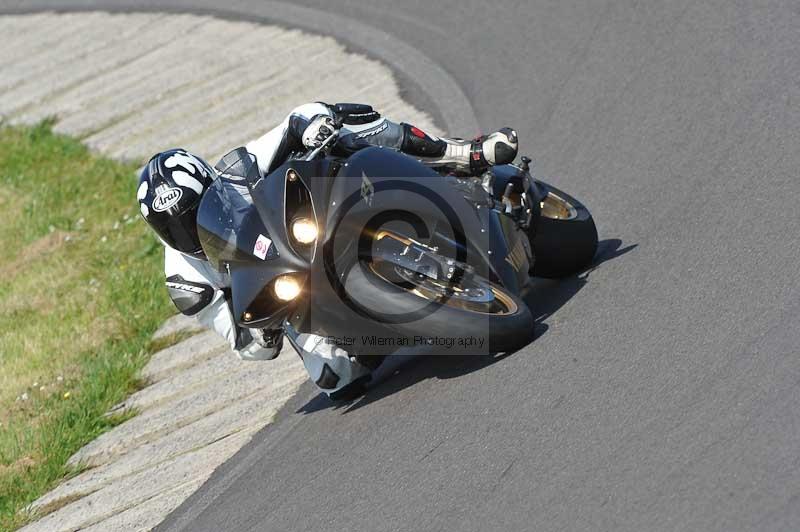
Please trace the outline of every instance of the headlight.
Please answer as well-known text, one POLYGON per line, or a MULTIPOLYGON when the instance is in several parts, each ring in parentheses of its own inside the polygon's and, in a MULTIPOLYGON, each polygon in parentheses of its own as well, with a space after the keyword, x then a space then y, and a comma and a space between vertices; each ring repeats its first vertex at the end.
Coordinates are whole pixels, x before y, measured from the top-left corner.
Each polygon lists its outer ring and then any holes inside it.
POLYGON ((297 297, 301 290, 301 286, 293 275, 284 274, 276 278, 273 285, 273 290, 277 298, 285 302, 291 301, 297 297))
POLYGON ((317 238, 318 234, 318 230, 315 222, 308 218, 298 218, 292 222, 291 227, 292 235, 297 242, 307 245, 313 243, 317 238))

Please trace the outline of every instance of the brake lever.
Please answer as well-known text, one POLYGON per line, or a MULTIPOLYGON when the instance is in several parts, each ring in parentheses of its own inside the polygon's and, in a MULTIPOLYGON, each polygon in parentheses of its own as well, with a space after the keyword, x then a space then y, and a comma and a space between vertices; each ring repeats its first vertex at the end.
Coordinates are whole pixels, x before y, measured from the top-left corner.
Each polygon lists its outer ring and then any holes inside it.
POLYGON ((333 119, 334 121, 334 127, 336 131, 340 130, 343 126, 346 116, 341 114, 336 114, 333 119))

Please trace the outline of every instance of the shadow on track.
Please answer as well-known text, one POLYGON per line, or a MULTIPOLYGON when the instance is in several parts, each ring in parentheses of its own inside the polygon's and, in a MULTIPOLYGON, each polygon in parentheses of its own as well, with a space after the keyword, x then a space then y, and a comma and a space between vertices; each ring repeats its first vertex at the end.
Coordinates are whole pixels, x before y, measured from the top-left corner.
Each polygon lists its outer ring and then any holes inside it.
MULTIPOLYGON (((324 393, 320 393, 298 409, 297 413, 307 414, 326 409, 344 409, 344 413, 359 409, 429 378, 445 379, 456 378, 482 369, 516 353, 511 352, 494 355, 451 355, 429 356, 418 354, 396 354, 389 356, 373 374, 373 379, 364 395, 350 401, 332 402, 324 393)), ((621 256, 636 248, 637 244, 621 247, 622 241, 618 239, 608 239, 598 242, 598 251, 592 264, 580 273, 558 280, 534 278, 531 286, 523 296, 534 317, 534 327, 533 342, 549 330, 545 320, 551 316, 587 284, 590 274, 603 263, 621 256)))
POLYGON ((592 264, 580 273, 560 279, 554 279, 532 278, 532 283, 523 296, 523 298, 531 311, 537 326, 553 314, 583 288, 588 283, 589 275, 603 263, 617 258, 635 249, 638 244, 632 244, 621 248, 622 243, 621 239, 607 239, 598 242, 598 249, 592 264))

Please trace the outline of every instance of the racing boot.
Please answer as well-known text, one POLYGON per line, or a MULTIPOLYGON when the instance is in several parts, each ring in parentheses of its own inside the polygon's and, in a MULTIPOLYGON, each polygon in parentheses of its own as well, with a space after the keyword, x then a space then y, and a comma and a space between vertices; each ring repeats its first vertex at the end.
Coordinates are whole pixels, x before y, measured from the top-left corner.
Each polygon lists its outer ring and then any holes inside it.
POLYGON ((492 133, 469 140, 431 136, 419 129, 408 124, 402 124, 404 132, 401 150, 405 153, 419 157, 426 164, 430 166, 440 166, 463 172, 469 172, 475 175, 480 175, 491 166, 511 163, 516 158, 518 147, 518 138, 515 130, 506 127, 492 133))

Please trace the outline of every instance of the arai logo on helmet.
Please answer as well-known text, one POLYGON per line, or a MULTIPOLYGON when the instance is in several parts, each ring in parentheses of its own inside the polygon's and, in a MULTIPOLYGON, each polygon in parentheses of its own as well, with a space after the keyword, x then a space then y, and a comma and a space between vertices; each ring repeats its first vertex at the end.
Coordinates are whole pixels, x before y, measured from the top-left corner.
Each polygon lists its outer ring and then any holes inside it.
POLYGON ((154 211, 161 212, 167 210, 174 206, 182 197, 182 190, 179 188, 173 188, 159 187, 155 198, 152 205, 154 211))

